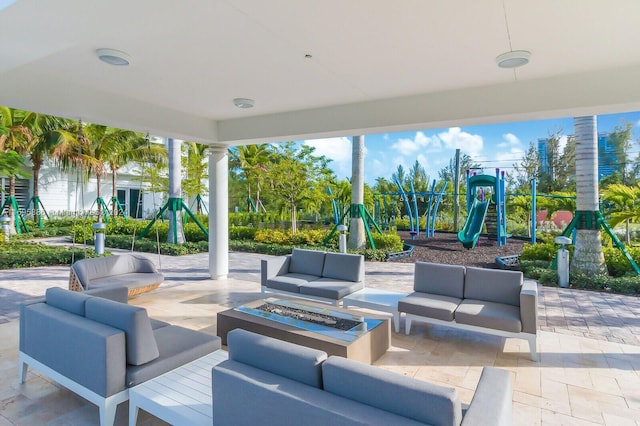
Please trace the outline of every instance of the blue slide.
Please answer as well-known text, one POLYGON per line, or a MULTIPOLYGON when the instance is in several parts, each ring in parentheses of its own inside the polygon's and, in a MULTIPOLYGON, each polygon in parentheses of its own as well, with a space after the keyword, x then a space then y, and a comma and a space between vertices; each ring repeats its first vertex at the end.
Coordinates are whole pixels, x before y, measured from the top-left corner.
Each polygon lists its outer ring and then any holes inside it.
POLYGON ((470 249, 475 247, 479 238, 486 215, 489 204, 488 201, 483 202, 476 199, 472 206, 468 217, 462 230, 458 232, 458 240, 462 243, 465 248, 470 249))

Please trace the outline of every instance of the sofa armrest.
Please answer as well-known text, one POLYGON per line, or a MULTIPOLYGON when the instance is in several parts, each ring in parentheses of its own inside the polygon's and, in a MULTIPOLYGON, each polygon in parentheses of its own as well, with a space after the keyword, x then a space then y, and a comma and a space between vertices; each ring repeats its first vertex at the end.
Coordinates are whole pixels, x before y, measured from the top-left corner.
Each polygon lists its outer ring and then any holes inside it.
POLYGON ((278 275, 282 275, 288 273, 291 255, 287 255, 285 256, 280 256, 261 260, 261 286, 267 286, 267 280, 278 275))
POLYGON ((523 283, 520 294, 520 310, 522 329, 523 333, 537 334, 538 326, 538 291, 537 282, 533 280, 525 280, 523 283))
POLYGON ((479 381, 470 405, 463 418, 461 426, 488 425, 500 426, 512 425, 512 389, 511 376, 509 371, 491 367, 484 367, 479 381))
POLYGON ((47 305, 43 303, 26 306, 22 309, 20 336, 20 350, 31 357, 69 379, 105 397, 119 392, 125 388, 125 370, 126 366, 125 347, 125 333, 117 329, 47 305))

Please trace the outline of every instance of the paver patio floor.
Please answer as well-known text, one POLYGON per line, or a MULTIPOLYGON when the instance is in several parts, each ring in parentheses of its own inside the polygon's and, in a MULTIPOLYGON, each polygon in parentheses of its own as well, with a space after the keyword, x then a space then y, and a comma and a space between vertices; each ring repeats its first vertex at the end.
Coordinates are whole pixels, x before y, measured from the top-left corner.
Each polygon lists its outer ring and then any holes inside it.
MULTIPOLYGON (((538 347, 541 360, 537 364, 529 359, 527 342, 517 339, 509 339, 435 326, 416 324, 410 336, 393 333, 391 349, 375 363, 379 367, 424 380, 456 387, 464 403, 469 403, 483 366, 491 365, 511 370, 514 388, 513 401, 514 424, 640 425, 640 300, 636 297, 540 287, 540 329, 538 347)), ((31 370, 28 380, 24 385, 17 385, 18 307, 21 302, 44 294, 46 288, 56 286, 66 288, 68 281, 68 267, 47 267, 0 271, 0 426, 41 424, 60 425, 98 424, 98 411, 96 407, 31 370)), ((156 262, 160 261, 167 280, 158 290, 131 299, 130 303, 146 307, 152 317, 214 334, 216 330, 216 313, 260 297, 260 259, 267 256, 243 253, 230 253, 230 273, 227 280, 213 281, 208 278, 207 254, 173 257, 148 255, 156 262)), ((366 286, 410 292, 413 278, 413 265, 366 262, 366 286)), ((116 424, 126 425, 128 404, 119 406, 116 424)), ((141 415, 138 425, 165 424, 149 415, 141 415)))

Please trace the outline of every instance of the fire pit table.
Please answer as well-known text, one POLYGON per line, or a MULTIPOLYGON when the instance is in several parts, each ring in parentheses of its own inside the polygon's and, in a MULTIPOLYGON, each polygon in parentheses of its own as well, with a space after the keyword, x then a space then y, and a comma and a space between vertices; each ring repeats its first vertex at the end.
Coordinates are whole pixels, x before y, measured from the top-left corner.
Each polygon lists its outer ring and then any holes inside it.
POLYGON ((291 299, 267 298, 217 313, 217 335, 221 337, 223 345, 226 345, 227 333, 236 328, 240 328, 282 340, 325 351, 330 355, 336 355, 368 363, 372 363, 385 353, 390 345, 390 323, 388 317, 368 314, 364 316, 357 312, 316 303, 291 299))

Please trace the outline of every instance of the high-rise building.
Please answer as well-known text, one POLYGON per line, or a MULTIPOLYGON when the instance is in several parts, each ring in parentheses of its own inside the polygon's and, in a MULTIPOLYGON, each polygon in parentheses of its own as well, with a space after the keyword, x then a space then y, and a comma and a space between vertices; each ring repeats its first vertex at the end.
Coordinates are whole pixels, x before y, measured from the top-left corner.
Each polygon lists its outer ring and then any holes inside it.
POLYGON ((611 142, 610 133, 598 133, 598 180, 611 175, 616 172, 621 172, 621 165, 616 153, 615 147, 611 142))
POLYGON ((549 171, 550 167, 548 156, 547 154, 548 150, 548 138, 539 138, 537 145, 537 151, 539 156, 541 167, 541 171, 545 173, 549 171))

